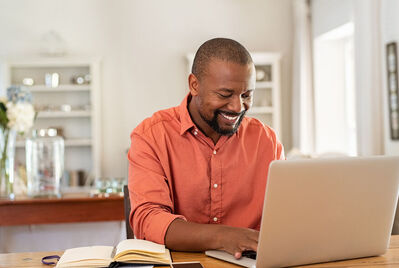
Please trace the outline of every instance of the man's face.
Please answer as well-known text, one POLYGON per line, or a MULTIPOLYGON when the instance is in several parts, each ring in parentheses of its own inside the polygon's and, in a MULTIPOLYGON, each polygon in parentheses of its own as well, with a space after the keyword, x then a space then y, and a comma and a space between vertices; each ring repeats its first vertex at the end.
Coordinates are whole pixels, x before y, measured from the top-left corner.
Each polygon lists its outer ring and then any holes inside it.
POLYGON ((195 122, 204 132, 213 131, 221 135, 230 135, 236 132, 247 110, 251 107, 253 98, 253 92, 255 88, 255 72, 253 64, 243 65, 236 63, 215 59, 210 61, 200 81, 198 81, 197 90, 192 91, 190 83, 191 94, 193 95, 194 106, 197 111, 200 118, 196 118, 192 115, 195 122))

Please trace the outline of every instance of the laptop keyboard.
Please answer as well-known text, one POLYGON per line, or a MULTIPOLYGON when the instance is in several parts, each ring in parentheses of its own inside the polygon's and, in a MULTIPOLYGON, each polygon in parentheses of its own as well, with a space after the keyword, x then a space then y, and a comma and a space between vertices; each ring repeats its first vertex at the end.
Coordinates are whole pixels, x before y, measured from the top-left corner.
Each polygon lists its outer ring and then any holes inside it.
POLYGON ((256 257, 257 253, 254 251, 243 251, 242 254, 243 257, 251 258, 252 259, 256 259, 256 257))

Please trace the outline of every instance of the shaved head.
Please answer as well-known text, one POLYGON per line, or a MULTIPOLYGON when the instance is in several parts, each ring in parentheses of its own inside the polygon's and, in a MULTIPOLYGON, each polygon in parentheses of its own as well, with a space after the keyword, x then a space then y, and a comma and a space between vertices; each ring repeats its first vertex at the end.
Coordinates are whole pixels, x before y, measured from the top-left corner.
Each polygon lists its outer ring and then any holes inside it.
POLYGON ((209 63, 212 59, 216 59, 228 62, 232 62, 243 65, 252 64, 253 62, 249 52, 248 52, 246 48, 236 41, 231 39, 223 38, 215 38, 205 42, 201 45, 196 53, 193 63, 192 68, 192 73, 200 80, 206 73, 207 67, 209 63))

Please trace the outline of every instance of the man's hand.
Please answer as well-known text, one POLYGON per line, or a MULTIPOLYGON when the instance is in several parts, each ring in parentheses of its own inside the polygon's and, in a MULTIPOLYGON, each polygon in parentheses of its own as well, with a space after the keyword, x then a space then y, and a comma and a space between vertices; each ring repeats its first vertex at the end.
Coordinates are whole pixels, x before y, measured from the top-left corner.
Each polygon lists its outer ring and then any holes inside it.
POLYGON ((199 224, 185 221, 180 219, 176 219, 170 224, 165 237, 165 243, 167 247, 173 250, 184 251, 203 251, 212 249, 223 250, 235 256, 236 259, 241 258, 243 251, 250 250, 257 250, 259 232, 258 231, 246 228, 240 228, 222 225, 210 224, 199 224))
POLYGON ((222 246, 217 249, 223 250, 233 255, 237 259, 241 258, 243 251, 252 250, 257 251, 259 232, 255 230, 246 228, 241 228, 225 226, 219 226, 222 227, 218 235, 222 246))

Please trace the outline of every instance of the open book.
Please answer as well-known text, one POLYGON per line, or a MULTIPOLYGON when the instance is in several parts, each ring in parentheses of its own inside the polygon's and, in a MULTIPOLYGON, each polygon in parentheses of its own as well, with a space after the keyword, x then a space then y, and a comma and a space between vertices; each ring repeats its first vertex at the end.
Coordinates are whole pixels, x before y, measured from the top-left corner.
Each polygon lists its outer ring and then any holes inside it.
POLYGON ((116 247, 106 246, 95 246, 67 249, 61 257, 56 266, 57 268, 68 267, 107 267, 114 262, 148 264, 164 264, 169 265, 171 262, 170 251, 163 245, 158 244, 149 241, 137 239, 128 239, 120 242, 116 247))

